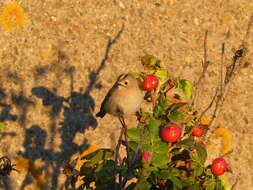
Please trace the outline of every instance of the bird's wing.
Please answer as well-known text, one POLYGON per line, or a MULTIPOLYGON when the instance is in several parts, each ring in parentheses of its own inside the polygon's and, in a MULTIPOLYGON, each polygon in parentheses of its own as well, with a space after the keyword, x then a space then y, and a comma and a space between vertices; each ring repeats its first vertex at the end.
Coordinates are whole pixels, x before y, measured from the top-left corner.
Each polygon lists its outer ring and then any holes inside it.
POLYGON ((105 105, 109 99, 112 95, 113 91, 117 88, 118 84, 117 86, 117 81, 113 86, 108 92, 103 101, 101 105, 100 110, 96 115, 98 117, 99 117, 103 118, 105 115, 106 114, 105 105))

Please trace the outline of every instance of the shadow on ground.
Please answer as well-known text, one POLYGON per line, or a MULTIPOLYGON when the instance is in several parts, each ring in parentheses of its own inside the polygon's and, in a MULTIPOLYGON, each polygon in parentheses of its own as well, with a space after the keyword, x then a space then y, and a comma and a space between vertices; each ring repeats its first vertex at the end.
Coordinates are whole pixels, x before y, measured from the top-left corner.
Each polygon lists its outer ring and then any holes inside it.
MULTIPOLYGON (((84 134, 87 128, 91 128, 95 129, 98 124, 96 119, 93 115, 95 104, 93 97, 90 94, 94 88, 101 88, 101 85, 97 81, 99 75, 106 63, 111 48, 120 36, 124 28, 123 26, 118 33, 113 39, 109 38, 105 51, 104 57, 102 59, 98 68, 89 74, 89 82, 86 89, 81 89, 78 91, 74 91, 75 67, 67 65, 63 70, 70 80, 70 93, 69 97, 63 97, 57 93, 57 85, 55 89, 49 89, 44 86, 36 86, 31 89, 32 94, 35 98, 27 98, 24 93, 24 82, 14 73, 8 72, 7 77, 13 82, 19 84, 20 88, 19 92, 10 91, 10 97, 13 105, 0 102, 0 107, 2 107, 0 114, 0 122, 7 121, 18 121, 20 125, 24 130, 25 134, 25 138, 23 144, 24 150, 17 153, 28 159, 29 161, 34 162, 39 159, 43 161, 44 164, 42 170, 45 171, 48 187, 45 187, 52 190, 59 189, 58 178, 64 165, 68 162, 73 155, 79 152, 83 152, 88 146, 88 142, 84 138, 82 143, 77 144, 73 141, 78 132, 84 134), (50 111, 49 115, 50 119, 47 130, 42 129, 39 123, 33 125, 28 127, 26 120, 29 107, 35 105, 35 100, 37 98, 43 100, 42 101, 43 106, 48 107, 50 111), (55 134, 60 131, 61 144, 59 145, 60 151, 55 152, 54 148, 55 134), (17 116, 10 113, 11 106, 15 106, 19 112, 17 116), (63 120, 59 123, 57 119, 61 113, 63 116, 63 120), (46 142, 49 142, 49 148, 45 148, 46 142), (49 172, 51 169, 52 173, 49 172)), ((29 184, 33 183, 33 178, 31 174, 30 168, 28 168, 26 175, 19 190, 24 190, 29 184)), ((46 66, 36 69, 35 78, 44 76, 51 70, 46 66)), ((13 189, 10 184, 10 179, 5 179, 0 185, 4 188, 9 190, 13 189)), ((0 100, 1 100, 7 97, 3 89, 0 89, 0 100)), ((57 60, 60 61, 67 58, 66 54, 61 53, 62 56, 57 60)), ((1 138, 6 135, 17 135, 14 133, 5 134, 0 132, 1 138)), ((64 186, 67 187, 67 180, 64 186)), ((63 84, 55 82, 56 84, 63 84)), ((61 80, 57 78, 56 80, 61 80)))

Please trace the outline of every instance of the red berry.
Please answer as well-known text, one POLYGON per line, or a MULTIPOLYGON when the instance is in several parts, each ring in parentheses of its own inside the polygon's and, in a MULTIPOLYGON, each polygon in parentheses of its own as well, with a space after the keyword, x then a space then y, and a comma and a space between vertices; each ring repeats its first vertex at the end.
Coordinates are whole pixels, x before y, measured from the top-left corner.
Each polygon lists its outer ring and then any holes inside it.
POLYGON ((162 129, 160 134, 162 139, 167 142, 176 142, 181 136, 181 132, 182 132, 181 128, 177 125, 173 123, 168 123, 170 124, 165 125, 162 129))
POLYGON ((148 75, 144 78, 144 80, 142 84, 142 88, 147 91, 150 91, 156 88, 157 88, 157 87, 159 83, 159 81, 158 77, 152 74, 148 75))
POLYGON ((217 158, 212 162, 211 169, 211 170, 213 174, 218 176, 224 174, 225 172, 226 170, 227 172, 228 165, 226 161, 222 158, 217 158))
POLYGON ((193 136, 200 137, 202 137, 204 133, 204 132, 203 128, 195 127, 194 127, 192 132, 193 136))
POLYGON ((143 162, 149 162, 151 158, 151 153, 147 151, 143 151, 142 154, 142 158, 143 162))

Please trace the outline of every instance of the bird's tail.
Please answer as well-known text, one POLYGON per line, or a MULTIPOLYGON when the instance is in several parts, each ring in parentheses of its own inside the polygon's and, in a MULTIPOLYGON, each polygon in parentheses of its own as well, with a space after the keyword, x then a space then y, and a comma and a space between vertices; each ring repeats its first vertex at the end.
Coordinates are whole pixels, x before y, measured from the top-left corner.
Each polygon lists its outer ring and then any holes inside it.
POLYGON ((96 118, 97 117, 103 118, 105 116, 106 112, 102 110, 101 110, 96 114, 96 118))

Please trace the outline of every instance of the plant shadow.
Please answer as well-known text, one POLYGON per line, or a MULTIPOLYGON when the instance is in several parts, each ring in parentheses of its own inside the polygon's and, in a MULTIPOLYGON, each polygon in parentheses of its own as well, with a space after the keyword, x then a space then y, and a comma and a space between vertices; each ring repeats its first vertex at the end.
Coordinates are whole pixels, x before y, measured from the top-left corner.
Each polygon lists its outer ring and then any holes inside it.
MULTIPOLYGON (((112 46, 120 36, 124 28, 123 26, 116 36, 112 39, 108 40, 104 55, 97 69, 89 74, 89 81, 85 90, 81 89, 78 91, 74 91, 74 78, 76 70, 74 66, 68 66, 64 68, 64 72, 69 77, 70 83, 70 95, 66 97, 57 94, 57 90, 51 90, 43 86, 37 86, 31 89, 32 95, 42 100, 43 106, 48 107, 50 111, 50 115, 49 134, 38 125, 34 125, 25 131, 26 135, 23 145, 25 152, 21 153, 24 157, 34 161, 41 158, 46 164, 44 169, 47 170, 51 168, 53 172, 50 181, 48 181, 51 190, 56 190, 58 187, 58 178, 64 165, 70 160, 72 156, 79 152, 82 152, 88 148, 88 142, 84 137, 83 142, 77 144, 73 141, 78 133, 84 134, 87 129, 90 128, 95 129, 98 124, 96 119, 93 114, 95 103, 93 98, 90 93, 95 88, 101 88, 101 85, 97 83, 98 77, 102 69, 103 69, 108 58, 109 53, 112 46), (56 152, 54 150, 54 146, 55 134, 59 131, 61 142, 59 146, 60 151, 56 152), (57 118, 61 113, 63 116, 63 121, 57 124, 57 118), (45 143, 47 138, 49 138, 49 148, 45 149, 45 143)), ((23 182, 21 190, 30 183, 30 177, 27 175, 23 182)), ((68 184, 66 180, 65 185, 68 184)))

